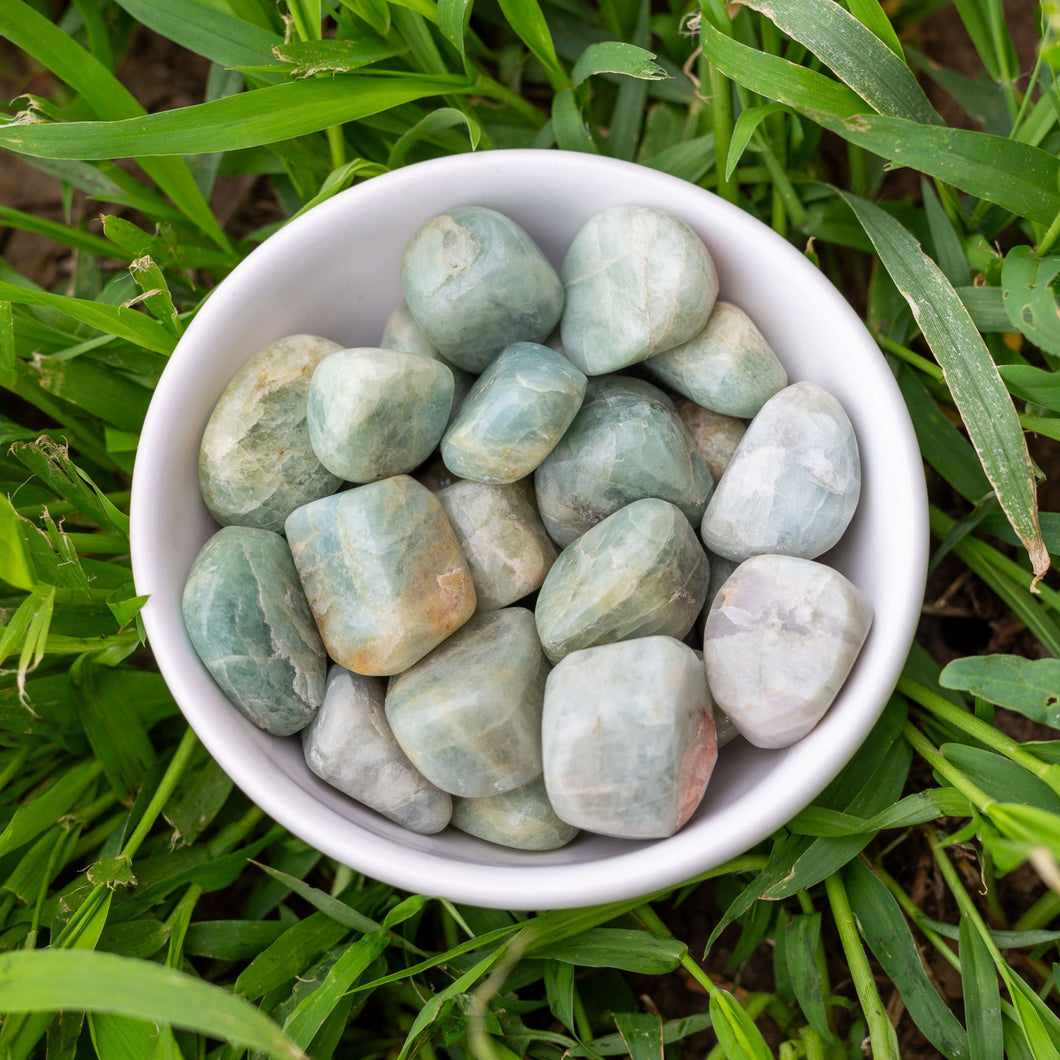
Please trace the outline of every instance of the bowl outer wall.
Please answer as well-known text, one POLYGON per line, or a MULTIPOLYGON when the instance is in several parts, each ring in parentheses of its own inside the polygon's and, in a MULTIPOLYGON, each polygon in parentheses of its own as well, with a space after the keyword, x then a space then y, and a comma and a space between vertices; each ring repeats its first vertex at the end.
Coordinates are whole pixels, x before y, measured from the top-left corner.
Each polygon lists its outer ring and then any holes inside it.
POLYGON ((925 584, 928 547, 926 488, 919 450, 905 404, 877 345, 840 293, 797 249, 748 214, 701 188, 645 167, 591 155, 552 151, 504 150, 454 156, 408 166, 345 191, 295 219, 255 250, 214 290, 188 327, 159 382, 144 424, 134 470, 131 504, 131 549, 136 592, 150 595, 142 616, 158 666, 182 711, 210 753, 252 800, 301 839, 355 870, 403 889, 481 906, 524 910, 579 907, 655 893, 715 867, 764 839, 818 795, 865 740, 892 692, 914 636, 925 584), (528 230, 557 267, 577 229, 596 211, 620 203, 659 207, 682 217, 703 237, 719 269, 721 296, 747 311, 783 361, 792 381, 811 380, 833 392, 851 417, 862 451, 863 489, 858 511, 842 542, 824 558, 856 584, 874 606, 874 625, 856 665, 828 714, 806 738, 782 751, 761 751, 739 740, 724 750, 698 813, 678 834, 665 840, 635 842, 584 834, 559 852, 529 853, 497 847, 450 829, 436 837, 411 834, 324 784, 306 768, 298 738, 277 739, 259 731, 232 708, 195 655, 182 623, 180 600, 187 573, 202 543, 217 529, 198 495, 197 462, 200 437, 215 402, 238 367, 266 343, 287 334, 309 331, 348 346, 377 344, 386 316, 402 297, 398 267, 405 241, 426 220, 457 205, 479 204, 505 212, 528 230))

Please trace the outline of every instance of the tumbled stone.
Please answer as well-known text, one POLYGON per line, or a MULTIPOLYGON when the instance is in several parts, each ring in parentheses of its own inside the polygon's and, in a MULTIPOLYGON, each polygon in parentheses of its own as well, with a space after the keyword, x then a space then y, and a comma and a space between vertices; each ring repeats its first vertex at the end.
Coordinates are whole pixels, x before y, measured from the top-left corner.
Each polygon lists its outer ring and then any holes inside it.
POLYGON ((646 360, 642 366, 646 372, 698 404, 717 412, 736 417, 752 418, 767 400, 787 385, 787 373, 771 347, 744 311, 731 303, 718 301, 703 330, 689 340, 646 360))
POLYGON ((553 663, 574 650, 619 640, 662 634, 682 639, 692 628, 703 603, 709 577, 708 560, 687 519, 675 505, 654 497, 635 501, 598 524, 561 552, 539 591, 536 612, 538 630, 545 653, 553 663))
POLYGON ((286 542, 278 533, 257 528, 229 526, 211 536, 196 557, 183 590, 182 605, 184 623, 194 649, 218 685, 235 707, 256 726, 276 735, 288 735, 300 730, 309 722, 323 700, 327 659, 286 542))
POLYGON ((462 478, 488 483, 511 483, 532 473, 564 434, 581 405, 587 378, 562 355, 538 343, 520 342, 507 346, 475 382, 461 411, 444 434, 440 451, 447 466, 462 478))
POLYGON ((541 586, 558 553, 538 514, 529 479, 514 483, 495 485, 459 480, 436 493, 455 531, 474 582, 479 612, 508 606, 535 591, 541 586))
POLYGON ((311 771, 332 786, 404 827, 421 834, 436 834, 448 825, 452 812, 452 797, 428 782, 411 763, 394 738, 386 719, 384 708, 385 684, 378 678, 359 675, 338 666, 332 666, 328 674, 323 704, 302 735, 305 760, 311 771))
POLYGON ((410 312, 434 346, 448 361, 479 374, 506 345, 515 341, 543 342, 558 322, 563 309, 563 286, 556 272, 526 231, 512 220, 494 210, 478 206, 462 206, 435 217, 417 231, 406 246, 401 265, 401 281, 410 312))
POLYGON ((676 504, 693 524, 699 523, 714 484, 709 472, 668 396, 648 382, 619 376, 590 380, 582 407, 556 446, 535 472, 535 488, 541 516, 552 538, 564 547, 586 531, 633 500, 653 496, 676 504))
POLYGON ((549 801, 542 777, 530 783, 500 794, 470 799, 458 798, 454 800, 452 823, 455 828, 487 841, 516 849, 539 851, 556 849, 569 843, 578 833, 578 829, 562 821, 555 813, 549 801))
POLYGON ((338 343, 317 336, 300 334, 282 338, 265 346, 240 368, 223 392, 211 414, 201 441, 198 468, 201 495, 211 515, 222 525, 244 525, 280 532, 287 516, 296 507, 336 491, 342 480, 324 467, 313 450, 306 421, 306 403, 312 375, 320 361, 341 348, 338 343))
POLYGON ((777 553, 814 559, 837 543, 851 520, 859 498, 861 475, 857 443, 850 421, 836 398, 810 381, 790 385, 768 401, 750 425, 706 508, 701 529, 704 544, 712 551, 738 562, 756 554, 777 553))
POLYGON ((589 219, 576 235, 569 248, 560 272, 567 295, 561 325, 562 342, 567 356, 589 376, 619 370, 689 340, 704 328, 719 291, 715 265, 703 242, 685 222, 664 211, 648 207, 619 205, 607 208, 589 219))
POLYGON ((415 766, 434 784, 454 795, 473 798, 496 794, 522 786, 541 774, 540 724, 545 679, 548 669, 535 629, 533 614, 524 608, 507 608, 478 615, 420 662, 390 682, 386 700, 386 715, 396 738, 415 766))
POLYGON ((307 414, 309 433, 315 453, 329 470, 349 482, 362 483, 409 472, 425 460, 436 447, 448 423, 454 392, 453 373, 440 361, 391 349, 353 348, 336 352, 322 361, 314 373, 308 396, 307 414))
POLYGON ((760 555, 743 562, 726 582, 708 614, 704 642, 704 656, 710 689, 716 702, 743 736, 760 748, 786 747, 808 733, 827 711, 846 678, 866 638, 872 619, 871 606, 857 588, 839 572, 816 561, 781 555, 760 555))
POLYGON ((474 613, 476 593, 457 539, 439 501, 428 489, 407 476, 397 476, 342 492, 296 509, 286 521, 287 538, 309 603, 330 656, 345 668, 367 675, 391 675, 407 669, 463 624, 474 613))
POLYGON ((672 835, 687 821, 701 801, 718 755, 710 700, 701 663, 691 648, 668 636, 653 636, 575 651, 556 666, 547 680, 542 723, 544 782, 556 815, 574 827, 626 838, 662 838, 672 835))
POLYGON ((741 419, 709 410, 682 396, 678 396, 674 401, 677 413, 707 466, 715 483, 719 480, 745 433, 747 424, 741 419))

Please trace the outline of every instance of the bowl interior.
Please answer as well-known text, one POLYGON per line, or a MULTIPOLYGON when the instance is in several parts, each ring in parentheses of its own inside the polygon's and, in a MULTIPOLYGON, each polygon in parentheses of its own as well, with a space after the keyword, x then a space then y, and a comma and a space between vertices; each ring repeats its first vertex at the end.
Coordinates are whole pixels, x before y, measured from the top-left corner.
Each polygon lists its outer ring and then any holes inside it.
POLYGON ((188 328, 162 377, 144 425, 134 473, 131 510, 133 568, 138 593, 150 594, 143 618, 159 666, 178 703, 206 747, 249 797, 290 830, 340 862, 399 887, 479 905, 515 909, 572 907, 617 900, 666 888, 721 863, 763 839, 810 801, 836 774, 869 732, 893 688, 912 640, 923 592, 927 551, 926 500, 922 465, 906 407, 876 345, 841 295, 799 251, 750 216, 701 188, 646 168, 595 156, 551 151, 497 151, 426 162, 375 178, 321 204, 268 239, 217 287, 188 328), (724 749, 702 805, 682 831, 665 841, 633 842, 584 834, 560 851, 531 854, 498 847, 450 830, 434 837, 411 834, 321 782, 305 767, 298 738, 277 739, 256 729, 227 702, 196 657, 184 630, 179 603, 185 579, 200 545, 217 529, 198 496, 197 461, 200 438, 213 405, 238 367, 266 343, 287 334, 310 331, 349 346, 377 344, 388 312, 402 299, 398 267, 405 241, 427 219, 457 205, 478 204, 507 213, 530 233, 557 267, 579 226, 604 207, 621 203, 654 206, 683 217, 705 240, 719 269, 721 296, 747 311, 785 364, 791 381, 810 380, 833 392, 856 428, 863 466, 863 491, 855 519, 840 544, 824 558, 854 582, 874 606, 874 625, 854 669, 825 719, 804 740, 783 751, 760 751, 739 740, 724 749))

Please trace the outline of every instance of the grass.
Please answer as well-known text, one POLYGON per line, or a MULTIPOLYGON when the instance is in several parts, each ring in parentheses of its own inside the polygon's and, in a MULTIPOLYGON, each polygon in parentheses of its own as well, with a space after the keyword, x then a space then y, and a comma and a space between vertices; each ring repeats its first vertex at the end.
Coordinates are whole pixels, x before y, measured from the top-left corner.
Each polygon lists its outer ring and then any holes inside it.
POLYGON ((929 62, 918 47, 940 0, 746 0, 741 4, 601 0, 285 0, 77 0, 68 7, 4 0, 0 30, 54 90, 12 102, 0 127, 0 146, 48 175, 105 220, 58 223, 4 206, 0 223, 66 249, 72 277, 51 291, 0 262, 0 734, 0 1056, 129 1060, 251 1056, 391 1058, 732 1057, 825 1058, 910 1055, 1022 1060, 1060 1055, 1056 965, 1060 900, 1060 622, 1053 567, 1060 552, 1060 513, 1039 511, 1036 454, 1056 474, 1059 435, 1060 109, 1056 5, 1043 4, 1036 48, 1018 55, 999 0, 960 0, 952 5, 978 59, 975 77, 929 62), (219 180, 257 176, 284 219, 371 175, 423 158, 510 145, 598 152, 660 168, 730 198, 805 250, 863 312, 908 401, 932 487, 933 564, 954 592, 972 591, 1018 634, 1009 654, 966 655, 944 666, 919 642, 874 735, 826 792, 765 844, 671 893, 605 907, 529 915, 470 908, 399 892, 321 857, 246 802, 189 733, 144 648, 127 556, 129 478, 141 420, 167 356, 207 291, 280 222, 236 233, 209 206, 219 180), (116 74, 141 25, 210 61, 200 103, 149 115, 116 74), (944 119, 922 86, 939 86, 954 120, 944 119), (920 175, 920 184, 891 177, 895 166, 920 175))

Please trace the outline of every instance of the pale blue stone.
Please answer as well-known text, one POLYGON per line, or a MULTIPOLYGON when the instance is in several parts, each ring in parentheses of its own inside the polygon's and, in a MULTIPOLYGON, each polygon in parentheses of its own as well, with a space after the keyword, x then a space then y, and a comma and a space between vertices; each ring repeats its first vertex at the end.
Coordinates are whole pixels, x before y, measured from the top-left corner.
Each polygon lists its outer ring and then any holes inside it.
POLYGON ((454 390, 453 373, 439 361, 390 349, 352 348, 332 354, 321 362, 314 373, 308 396, 307 416, 310 439, 318 458, 330 471, 348 481, 362 483, 409 472, 426 460, 441 439, 450 415, 454 390))
POLYGON ((490 842, 517 849, 539 851, 556 849, 569 843, 577 834, 579 830, 563 822, 552 809, 541 777, 525 785, 500 794, 471 799, 454 798, 452 823, 455 828, 490 842))
POLYGON ((288 514, 296 507, 336 491, 342 480, 323 466, 313 450, 306 420, 306 403, 313 371, 323 359, 341 348, 338 343, 313 335, 298 334, 285 337, 265 346, 240 368, 223 392, 211 414, 201 441, 198 469, 201 494, 210 513, 222 525, 245 525, 279 532, 288 514))
POLYGON ((710 689, 715 700, 741 734, 756 746, 770 748, 786 747, 808 733, 825 714, 846 679, 866 639, 872 620, 872 607, 855 586, 835 569, 811 560, 781 555, 758 555, 742 563, 724 584, 708 615, 704 640, 704 656, 710 689))
POLYGON ((558 553, 537 512, 532 488, 528 480, 507 484, 494 485, 461 480, 439 490, 437 494, 456 533, 474 582, 479 611, 486 611, 508 606, 540 588, 558 553))
POLYGON ((448 825, 452 811, 452 797, 428 782, 410 762, 395 739, 386 720, 384 707, 385 685, 381 679, 354 674, 338 665, 329 670, 322 707, 302 734, 305 760, 311 771, 332 786, 404 827, 421 834, 436 834, 448 825))
POLYGON ((289 735, 302 729, 311 719, 323 700, 327 659, 285 540, 275 532, 255 528, 230 526, 222 529, 207 540, 195 559, 183 591, 182 608, 185 626, 195 651, 231 703, 256 726, 276 735, 289 735))
POLYGON ((703 330, 688 341, 646 360, 642 366, 652 377, 708 409, 731 416, 743 418, 752 418, 767 400, 788 384, 787 373, 771 347, 745 312, 731 303, 718 301, 703 330))
POLYGON ((702 457, 715 483, 719 480, 743 437, 747 425, 744 420, 707 409, 682 396, 678 396, 674 402, 679 417, 687 429, 696 449, 702 457))
POLYGON ((540 723, 544 684, 548 669, 536 632, 533 614, 524 608, 508 608, 479 614, 419 663, 391 681, 386 698, 386 712, 392 731, 409 758, 432 783, 454 795, 471 798, 495 794, 519 787, 541 775, 540 723))
POLYGON ((753 420, 717 486, 704 515, 701 530, 707 549, 738 562, 756 554, 777 553, 814 559, 837 543, 851 521, 860 495, 861 474, 857 443, 851 423, 836 398, 814 383, 802 382, 789 386, 770 399, 753 420))
POLYGON ((535 489, 542 518, 552 538, 563 547, 629 502, 646 497, 656 497, 677 504, 690 522, 698 525, 713 487, 711 475, 669 398, 649 382, 618 376, 591 379, 582 407, 561 439, 535 472, 535 489))
POLYGON ((567 357, 589 376, 613 372, 691 339, 704 328, 719 291, 714 262, 700 238, 684 221, 664 211, 642 206, 611 206, 591 218, 575 236, 560 270, 567 297, 561 324, 562 341, 567 357))
POLYGON ((343 667, 365 675, 392 675, 407 669, 462 625, 474 613, 476 601, 472 579, 456 537, 439 501, 428 489, 407 476, 397 476, 349 490, 299 508, 286 521, 286 533, 297 569, 329 655, 343 667))
POLYGON ((475 382, 462 409, 444 435, 440 451, 447 466, 459 477, 485 483, 510 483, 530 475, 556 445, 581 407, 587 378, 564 357, 543 345, 523 341, 506 347, 475 382))
POLYGON ((671 637, 654 636, 595 647, 569 654, 552 672, 547 680, 542 723, 544 783, 556 814, 573 827, 626 838, 662 838, 675 834, 700 804, 717 758, 716 738, 710 699, 701 664, 693 650, 671 637))
POLYGON ((539 592, 536 610, 538 630, 545 653, 554 662, 574 650, 608 642, 658 634, 682 638, 690 632, 702 607, 709 578, 708 560, 689 522, 674 504, 648 497, 632 503, 595 526, 561 552, 539 592))
POLYGON ((478 206, 462 206, 433 218, 417 231, 406 246, 401 265, 401 281, 409 309, 432 344, 444 357, 468 371, 480 373, 505 346, 516 341, 544 342, 558 322, 563 309, 563 286, 556 272, 529 235, 511 219, 494 210, 478 206))

